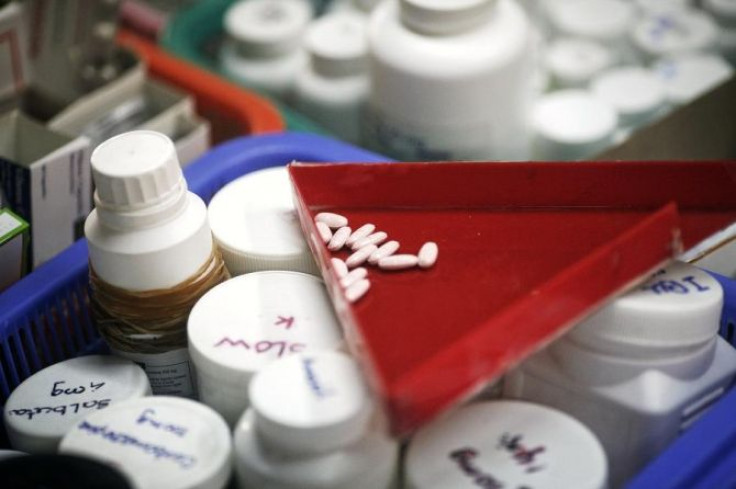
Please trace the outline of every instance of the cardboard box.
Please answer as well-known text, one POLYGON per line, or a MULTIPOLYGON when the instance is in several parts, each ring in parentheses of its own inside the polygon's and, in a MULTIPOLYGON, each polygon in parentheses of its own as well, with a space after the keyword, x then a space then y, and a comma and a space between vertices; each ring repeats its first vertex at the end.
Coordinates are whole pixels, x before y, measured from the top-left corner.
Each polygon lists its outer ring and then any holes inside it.
POLYGON ((70 137, 50 129, 17 111, 0 116, 0 181, 9 206, 31 225, 31 263, 36 267, 66 248, 83 235, 83 223, 91 209, 91 181, 89 140, 83 137, 70 137))
POLYGON ((17 281, 24 275, 27 270, 27 252, 29 237, 29 227, 28 223, 7 208, 0 207, 0 293, 4 290, 17 281))

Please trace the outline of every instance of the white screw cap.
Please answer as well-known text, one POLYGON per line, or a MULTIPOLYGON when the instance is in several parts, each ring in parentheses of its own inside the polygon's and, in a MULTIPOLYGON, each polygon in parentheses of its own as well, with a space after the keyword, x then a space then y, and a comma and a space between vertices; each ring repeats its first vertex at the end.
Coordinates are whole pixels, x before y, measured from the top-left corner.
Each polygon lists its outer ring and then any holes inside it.
POLYGON ((133 209, 155 205, 187 189, 179 163, 174 144, 166 135, 153 131, 142 130, 125 133, 109 139, 98 146, 92 154, 91 159, 92 173, 96 187, 96 205, 104 207, 118 207, 124 209, 133 209))
POLYGON ((306 47, 311 56, 312 64, 315 71, 325 76, 348 76, 362 73, 367 69, 368 51, 367 24, 367 16, 358 13, 346 11, 329 14, 314 22, 309 28, 306 38, 306 47))
POLYGON ((628 66, 610 70, 600 75, 592 82, 591 87, 593 93, 613 106, 617 111, 621 125, 629 127, 635 127, 651 121, 661 112, 666 103, 666 95, 664 83, 651 71, 642 67, 628 66))
POLYGON ((402 22, 409 27, 419 32, 432 35, 459 33, 475 27, 487 19, 496 3, 496 0, 400 0, 402 22))

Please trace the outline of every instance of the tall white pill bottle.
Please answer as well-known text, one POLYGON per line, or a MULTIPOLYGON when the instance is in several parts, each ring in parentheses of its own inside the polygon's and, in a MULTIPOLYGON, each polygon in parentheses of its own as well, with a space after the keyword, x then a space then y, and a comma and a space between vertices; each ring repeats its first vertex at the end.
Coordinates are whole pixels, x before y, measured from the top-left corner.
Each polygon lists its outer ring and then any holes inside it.
POLYGON ((601 441, 609 458, 612 487, 620 487, 691 424, 729 388, 736 373, 736 351, 717 334, 723 301, 723 291, 718 282, 704 271, 681 262, 675 262, 632 291, 617 299, 581 323, 567 335, 527 361, 505 378, 504 397, 519 398, 557 408, 573 416, 588 426, 601 441))
POLYGON ((398 458, 398 444, 379 429, 373 405, 356 362, 344 354, 333 352, 316 352, 312 354, 301 354, 273 362, 256 375, 250 387, 251 406, 239 421, 234 433, 235 467, 240 488, 303 489, 386 489, 395 487, 398 458))
POLYGON ((529 112, 534 93, 535 35, 525 12, 514 0, 388 0, 379 4, 372 14, 369 26, 371 91, 369 114, 364 136, 366 145, 381 153, 403 160, 462 160, 475 159, 518 160, 527 158, 529 149, 529 112))

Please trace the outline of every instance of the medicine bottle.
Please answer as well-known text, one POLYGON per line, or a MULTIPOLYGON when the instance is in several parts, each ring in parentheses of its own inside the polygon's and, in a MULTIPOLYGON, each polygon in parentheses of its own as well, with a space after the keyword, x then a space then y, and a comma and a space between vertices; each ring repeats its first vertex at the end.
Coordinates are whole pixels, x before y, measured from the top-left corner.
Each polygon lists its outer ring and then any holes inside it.
POLYGON ((312 6, 308 0, 241 0, 229 8, 224 17, 224 26, 226 38, 221 47, 220 56, 221 67, 227 75, 247 86, 282 99, 287 99, 290 95, 296 75, 307 61, 307 56, 302 46, 303 36, 312 17, 312 6))
POLYGON ((151 131, 134 131, 111 138, 96 148, 91 157, 92 174, 97 188, 94 195, 95 207, 84 224, 89 247, 92 307, 98 328, 114 353, 141 364, 148 374, 154 394, 195 396, 194 382, 191 376, 186 346, 186 317, 199 296, 227 276, 222 259, 214 247, 204 202, 196 195, 188 191, 172 141, 165 135, 151 131))
POLYGON ((248 386, 254 374, 273 361, 297 353, 339 349, 344 346, 339 324, 336 318, 323 282, 315 276, 296 272, 278 271, 264 271, 250 273, 233 278, 212 289, 200 299, 190 314, 188 325, 189 350, 197 372, 200 400, 220 413, 232 427, 249 405, 248 386))
POLYGON ((551 489, 565 488, 586 489, 603 489, 607 487, 607 461, 601 444, 584 425, 564 413, 547 407, 519 401, 485 401, 468 404, 420 429, 410 440, 404 467, 406 489, 520 488, 551 489))
POLYGON ((293 100, 295 107, 340 138, 355 144, 359 143, 361 134, 360 128, 365 106, 369 93, 367 27, 367 17, 363 14, 351 12, 337 12, 327 15, 316 21, 310 26, 305 39, 305 45, 310 57, 310 63, 304 66, 295 82, 293 100))
POLYGON ((240 488, 319 489, 387 489, 395 486, 398 457, 398 445, 378 428, 372 403, 356 363, 346 355, 333 352, 316 352, 312 354, 299 354, 271 363, 255 376, 250 387, 251 406, 239 421, 234 433, 235 467, 240 488))
POLYGON ((554 407, 571 415, 589 427, 603 444, 609 460, 613 487, 619 487, 701 416, 730 386, 736 373, 736 351, 717 335, 723 300, 723 290, 716 280, 702 270, 676 261, 664 270, 655 273, 648 281, 614 301, 576 326, 571 332, 525 362, 507 376, 504 386, 504 397, 519 398, 554 407))
POLYGON ((674 106, 681 106, 689 103, 733 77, 736 72, 733 67, 721 56, 710 54, 689 54, 663 59, 654 64, 652 68, 655 73, 664 83, 668 103, 674 106))
POLYGON ((430 0, 388 0, 379 4, 371 15, 369 26, 371 93, 364 144, 380 153, 404 160, 457 160, 480 159, 511 160, 527 159, 529 149, 529 110, 534 94, 535 36, 524 10, 513 0, 434 1, 430 0))
POLYGON ((61 454, 79 455, 96 460, 115 467, 131 480, 135 489, 223 489, 229 481, 232 468, 232 443, 230 431, 222 417, 203 404, 188 399, 164 396, 152 396, 119 403, 105 410, 90 414, 76 424, 62 439, 59 450, 61 454))
POLYGON ((550 43, 545 52, 544 63, 549 73, 555 88, 561 89, 570 88, 586 88, 592 79, 600 73, 616 63, 617 59, 615 54, 606 46, 590 39, 561 37, 550 43))
POLYGON ((151 391, 148 380, 143 370, 131 361, 112 356, 93 355, 80 357, 57 363, 38 372, 27 379, 13 391, 4 407, 4 422, 11 445, 14 449, 29 453, 56 453, 59 443, 66 432, 87 414, 98 411, 118 402, 150 395, 151 391))
POLYGON ((668 57, 678 55, 714 52, 716 49, 719 29, 712 17, 705 12, 692 9, 681 9, 645 16, 634 24, 631 33, 633 44, 644 61, 649 62, 661 57, 668 57))

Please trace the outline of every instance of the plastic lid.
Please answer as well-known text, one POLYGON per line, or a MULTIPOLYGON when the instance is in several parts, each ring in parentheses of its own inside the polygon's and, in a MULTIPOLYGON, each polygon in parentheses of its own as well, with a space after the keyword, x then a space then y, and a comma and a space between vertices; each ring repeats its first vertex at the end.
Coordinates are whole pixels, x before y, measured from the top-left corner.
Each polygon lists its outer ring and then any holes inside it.
POLYGON ((95 355, 76 358, 64 361, 43 369, 24 381, 13 391, 4 407, 4 422, 13 448, 30 453, 52 453, 56 451, 59 441, 74 424, 86 416, 117 402, 149 395, 151 391, 148 379, 143 369, 131 361, 112 356, 95 355))
POLYGON ((299 354, 273 362, 257 374, 250 385, 249 394, 258 432, 277 449, 298 453, 318 453, 331 451, 352 444, 364 435, 372 411, 369 397, 357 364, 348 355, 332 352, 320 352, 309 354, 299 354))
POLYGON ((306 47, 310 54, 315 71, 325 76, 347 76, 361 73, 366 71, 368 56, 367 19, 364 15, 348 11, 330 13, 311 25, 306 37, 306 47))
POLYGON ((429 34, 449 34, 463 32, 480 25, 488 19, 496 4, 496 0, 400 0, 401 20, 408 27, 422 33, 429 34))
POLYGON ((665 85, 667 96, 670 103, 678 105, 683 105, 708 92, 734 75, 734 68, 724 59, 715 55, 690 55, 660 61, 653 68, 665 85))
POLYGON ((723 290, 719 283, 707 273, 693 266, 680 262, 675 262, 666 269, 655 273, 647 282, 616 300, 579 324, 569 333, 568 338, 581 345, 612 354, 620 354, 639 349, 680 352, 686 351, 711 341, 718 332, 723 302, 723 290))
POLYGON ((721 25, 732 27, 736 27, 736 0, 703 0, 703 8, 715 16, 721 25))
POLYGON ((620 124, 626 126, 635 126, 648 122, 660 112, 666 102, 666 95, 664 85, 659 77, 649 70, 639 67, 630 66, 613 69, 602 74, 593 81, 591 88, 594 94, 607 102, 615 108, 619 116, 620 124))
POLYGON ((214 238, 221 248, 226 265, 232 276, 256 271, 269 270, 291 270, 318 275, 318 270, 300 227, 293 202, 291 184, 285 167, 276 167, 254 172, 232 181, 215 194, 208 207, 208 217, 214 238))
POLYGON ((559 1, 549 2, 549 9, 550 21, 556 30, 565 35, 594 39, 604 41, 623 39, 626 35, 635 16, 635 10, 632 4, 622 0, 577 0, 575 1, 559 1))
POLYGON ((569 88, 581 87, 587 84, 591 79, 614 63, 614 57, 610 49, 600 43, 590 40, 578 38, 562 38, 553 42, 546 50, 546 65, 555 81, 560 87, 569 88))
POLYGON ((99 207, 126 209, 133 209, 150 206, 161 203, 185 191, 187 187, 179 163, 174 144, 166 135, 153 131, 141 131, 128 132, 111 138, 99 145, 92 154, 91 159, 92 172, 96 188, 95 203, 99 207))
POLYGON ((633 42, 642 53, 650 57, 658 57, 706 50, 714 48, 717 40, 718 28, 714 21, 706 14, 693 10, 676 10, 646 17, 636 24, 632 32, 633 42))
POLYGON ((235 41, 238 52, 245 56, 269 57, 291 52, 299 47, 304 33, 312 17, 312 11, 311 4, 305 0, 249 0, 238 2, 228 9, 224 18, 224 28, 231 39, 235 41))
POLYGON ((550 408, 523 402, 511 401, 493 401, 470 404, 418 431, 411 441, 408 450, 405 467, 407 487, 413 489, 498 487, 548 489, 570 488, 583 489, 605 489, 608 471, 606 457, 600 443, 584 425, 566 414, 550 408))
POLYGON ((188 322, 189 349, 197 370, 219 379, 240 383, 248 382, 254 373, 273 360, 295 353, 339 348, 343 345, 339 326, 323 282, 315 276, 294 272, 273 271, 252 273, 233 278, 211 289, 197 303, 190 314, 188 322))
POLYGON ((115 468, 84 457, 53 454, 55 455, 31 455, 0 461, 0 479, 4 488, 15 489, 134 489, 128 478, 115 468))
POLYGON ((224 420, 215 411, 200 403, 182 398, 155 396, 126 401, 115 405, 108 409, 90 414, 67 433, 60 444, 60 452, 81 455, 116 466, 133 481, 136 489, 190 489, 219 489, 225 487, 230 476, 232 451, 230 432, 224 420))

